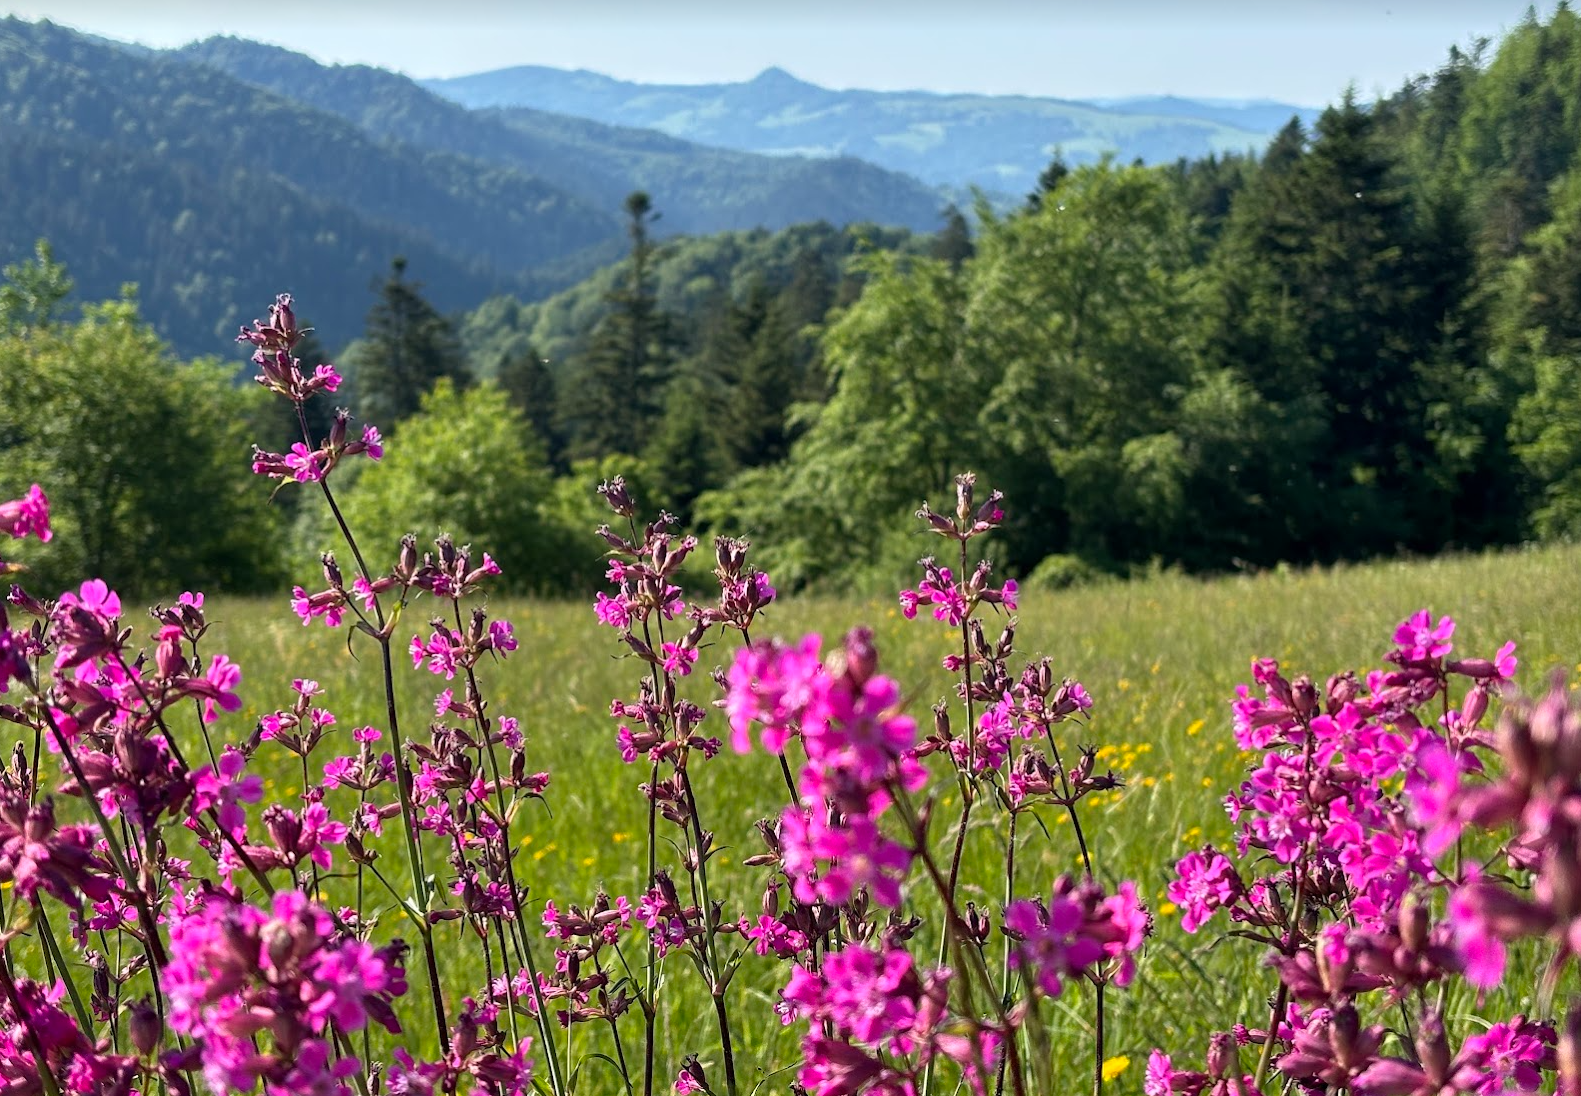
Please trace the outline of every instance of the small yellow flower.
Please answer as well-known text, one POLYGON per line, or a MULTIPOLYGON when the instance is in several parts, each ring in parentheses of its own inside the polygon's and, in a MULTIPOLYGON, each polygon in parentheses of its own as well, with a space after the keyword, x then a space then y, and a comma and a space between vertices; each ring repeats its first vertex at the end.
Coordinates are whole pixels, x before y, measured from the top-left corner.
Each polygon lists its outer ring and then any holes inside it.
POLYGON ((1158 907, 1158 913, 1162 916, 1168 916, 1174 914, 1177 910, 1176 904, 1166 901, 1158 907))
POLYGON ((630 835, 623 832, 616 832, 611 835, 611 840, 615 843, 620 843, 629 839, 630 835))
POLYGON ((587 867, 592 866, 595 862, 595 858, 590 856, 583 858, 581 862, 582 866, 587 867))
POLYGON ((1186 732, 1190 736, 1194 736, 1200 732, 1205 725, 1204 719, 1197 719, 1188 726, 1186 732))
POLYGON ((1101 1072, 1103 1081, 1107 1083, 1115 1080, 1129 1067, 1130 1059, 1126 1056, 1115 1056, 1107 1059, 1102 1063, 1101 1072))

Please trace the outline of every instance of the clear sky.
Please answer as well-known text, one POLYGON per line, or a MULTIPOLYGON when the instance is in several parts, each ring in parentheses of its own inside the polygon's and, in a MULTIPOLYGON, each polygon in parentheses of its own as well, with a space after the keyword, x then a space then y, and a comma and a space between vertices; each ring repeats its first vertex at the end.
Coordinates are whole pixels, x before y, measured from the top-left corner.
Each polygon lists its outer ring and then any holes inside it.
POLYGON ((1165 93, 1202 97, 1267 98, 1307 105, 1327 104, 1352 82, 1365 97, 1395 90, 1406 77, 1438 67, 1451 45, 1465 45, 1476 36, 1496 37, 1523 17, 1526 0, 886 0, 139 0, 0 0, 0 12, 53 21, 110 37, 164 47, 219 33, 280 44, 327 62, 372 64, 420 77, 459 75, 526 63, 586 69, 644 82, 700 83, 746 79, 772 64, 823 86, 1029 94, 1079 98, 1165 93))

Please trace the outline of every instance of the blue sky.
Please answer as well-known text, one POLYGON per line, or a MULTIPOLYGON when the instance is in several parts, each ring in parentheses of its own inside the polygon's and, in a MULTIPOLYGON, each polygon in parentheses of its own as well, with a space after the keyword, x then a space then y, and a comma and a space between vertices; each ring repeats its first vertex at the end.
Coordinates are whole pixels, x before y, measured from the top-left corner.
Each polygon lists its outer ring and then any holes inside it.
POLYGON ((1353 82, 1365 98, 1396 89, 1407 76, 1436 68, 1451 45, 1498 34, 1521 19, 1528 0, 951 0, 443 0, 142 0, 61 0, 7 4, 0 0, 0 11, 53 21, 111 37, 167 47, 214 34, 232 34, 286 46, 327 62, 372 64, 419 76, 451 76, 520 64, 583 68, 637 81, 695 83, 745 79, 772 64, 824 86, 1030 94, 1080 98, 1166 93, 1203 97, 1264 98, 1321 106, 1353 82))

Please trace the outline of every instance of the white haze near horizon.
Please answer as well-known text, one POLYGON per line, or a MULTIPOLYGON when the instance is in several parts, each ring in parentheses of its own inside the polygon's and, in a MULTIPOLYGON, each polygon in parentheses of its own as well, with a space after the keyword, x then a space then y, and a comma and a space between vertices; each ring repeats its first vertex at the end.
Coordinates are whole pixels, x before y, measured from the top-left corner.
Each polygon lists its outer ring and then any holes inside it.
POLYGON ((973 0, 774 0, 449 0, 144 0, 38 0, 0 5, 0 13, 50 20, 86 32, 163 48, 222 33, 280 45, 328 63, 375 65, 419 77, 457 76, 524 64, 586 69, 637 82, 694 84, 744 80, 773 65, 825 87, 1031 95, 1083 100, 1168 93, 1194 98, 1267 99, 1312 107, 1333 101, 1352 84, 1364 99, 1394 91, 1409 77, 1438 68, 1451 46, 1499 36, 1523 18, 1528 0, 973 0))

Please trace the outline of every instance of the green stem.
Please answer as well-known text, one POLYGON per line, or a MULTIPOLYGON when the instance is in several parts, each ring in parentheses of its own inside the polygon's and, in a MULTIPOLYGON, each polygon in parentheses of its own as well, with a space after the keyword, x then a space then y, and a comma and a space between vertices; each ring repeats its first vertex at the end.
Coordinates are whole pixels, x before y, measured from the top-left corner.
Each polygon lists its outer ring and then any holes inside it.
POLYGON ((46 951, 51 957, 66 987, 84 1034, 91 1039, 94 1029, 84 1005, 75 981, 70 972, 41 901, 35 895, 34 908, 43 931, 41 937, 46 951))
POLYGON ((726 1074, 728 1096, 737 1096, 738 1090, 730 1025, 724 999, 723 973, 719 964, 707 871, 708 850, 704 846, 704 837, 696 799, 688 769, 682 767, 680 773, 691 819, 695 852, 698 864, 697 874, 701 893, 704 934, 705 960, 709 971, 710 991, 713 998, 726 1074))

